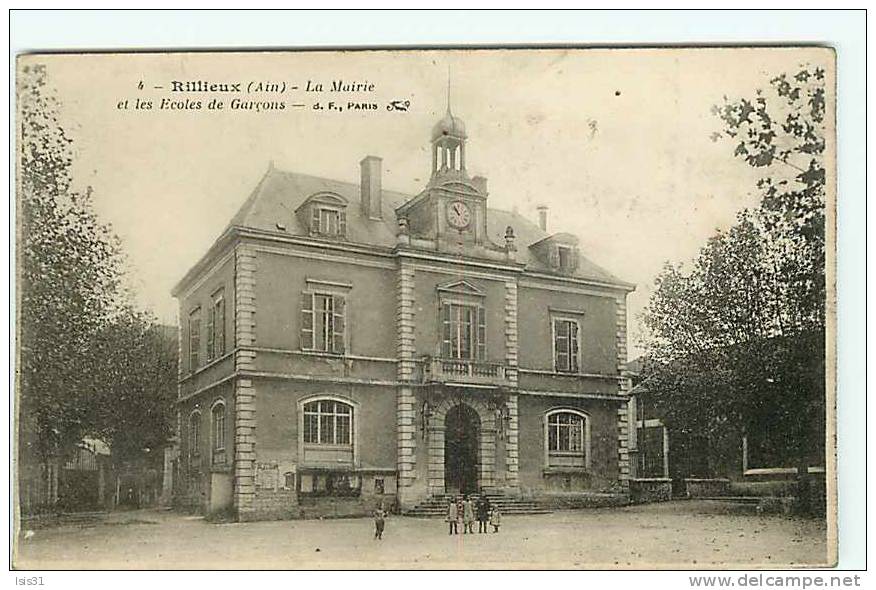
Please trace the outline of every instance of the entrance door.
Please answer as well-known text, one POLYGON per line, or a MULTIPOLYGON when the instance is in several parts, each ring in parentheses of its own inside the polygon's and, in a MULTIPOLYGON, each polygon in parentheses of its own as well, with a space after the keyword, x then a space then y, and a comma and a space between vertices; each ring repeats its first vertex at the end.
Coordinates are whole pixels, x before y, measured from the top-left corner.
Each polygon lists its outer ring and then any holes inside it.
POLYGON ((445 417, 445 451, 444 455, 445 473, 445 489, 447 493, 472 493, 478 491, 478 445, 480 421, 476 411, 463 403, 450 409, 445 417))

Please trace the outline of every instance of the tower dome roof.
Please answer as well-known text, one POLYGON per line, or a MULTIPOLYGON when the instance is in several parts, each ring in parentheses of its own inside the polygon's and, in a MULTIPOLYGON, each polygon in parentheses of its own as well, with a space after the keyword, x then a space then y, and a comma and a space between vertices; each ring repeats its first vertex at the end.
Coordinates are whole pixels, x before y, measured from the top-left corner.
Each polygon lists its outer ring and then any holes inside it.
POLYGON ((451 136, 457 138, 466 139, 465 123, 459 118, 454 116, 448 109, 443 118, 433 127, 432 134, 432 141, 443 136, 451 136))

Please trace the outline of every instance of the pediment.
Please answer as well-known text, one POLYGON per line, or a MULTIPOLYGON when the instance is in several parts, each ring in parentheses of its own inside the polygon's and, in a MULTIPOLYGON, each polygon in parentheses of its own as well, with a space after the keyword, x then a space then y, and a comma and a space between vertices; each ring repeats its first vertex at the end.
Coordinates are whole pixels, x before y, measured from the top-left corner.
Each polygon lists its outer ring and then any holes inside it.
POLYGON ((458 180, 453 180, 440 183, 433 188, 449 192, 455 195, 464 195, 472 197, 479 197, 483 198, 483 196, 472 184, 458 180))
POLYGON ((543 246, 550 243, 573 246, 577 245, 579 241, 578 237, 573 234, 563 232, 553 234, 535 243, 530 245, 530 248, 539 249, 543 246))
POLYGON ((314 203, 319 203, 327 205, 332 205, 338 207, 346 207, 348 203, 347 199, 338 194, 333 192, 325 191, 313 194, 306 198, 296 211, 301 210, 314 203))
POLYGON ((485 295, 483 291, 474 285, 464 280, 458 280, 439 285, 437 289, 442 292, 447 292, 464 295, 483 296, 485 295))

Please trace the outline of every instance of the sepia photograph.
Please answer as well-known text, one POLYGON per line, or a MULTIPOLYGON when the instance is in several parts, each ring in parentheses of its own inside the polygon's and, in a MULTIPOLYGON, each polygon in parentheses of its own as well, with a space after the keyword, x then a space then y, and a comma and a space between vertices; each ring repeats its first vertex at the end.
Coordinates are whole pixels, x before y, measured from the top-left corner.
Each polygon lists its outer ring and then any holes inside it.
POLYGON ((12 567, 21 570, 135 569, 560 569, 564 570, 825 568, 837 564, 836 423, 836 52, 830 46, 692 47, 563 47, 23 53, 15 60, 15 370, 12 448, 12 567))

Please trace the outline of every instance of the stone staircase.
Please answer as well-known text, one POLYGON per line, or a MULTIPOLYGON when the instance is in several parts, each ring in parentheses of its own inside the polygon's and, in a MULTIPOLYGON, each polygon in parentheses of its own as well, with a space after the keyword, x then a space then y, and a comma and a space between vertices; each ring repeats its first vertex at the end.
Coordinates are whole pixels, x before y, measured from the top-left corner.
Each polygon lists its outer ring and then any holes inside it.
MULTIPOLYGON (((489 491, 484 493, 492 506, 498 506, 503 516, 525 514, 546 514, 552 511, 533 501, 507 495, 499 491, 489 491)), ((413 508, 402 513, 406 516, 425 518, 443 518, 446 514, 451 494, 438 494, 430 497, 413 508)))

